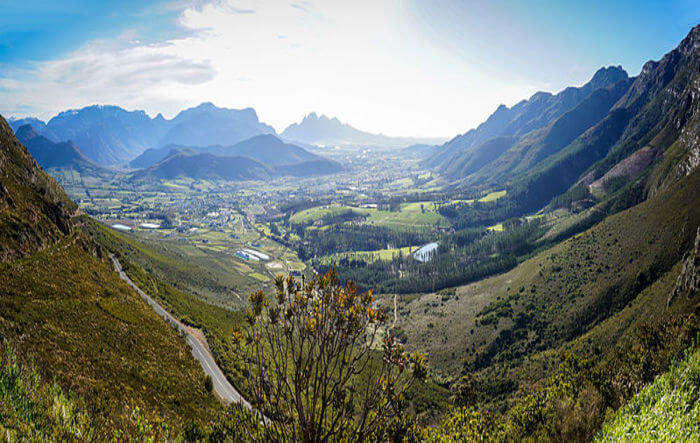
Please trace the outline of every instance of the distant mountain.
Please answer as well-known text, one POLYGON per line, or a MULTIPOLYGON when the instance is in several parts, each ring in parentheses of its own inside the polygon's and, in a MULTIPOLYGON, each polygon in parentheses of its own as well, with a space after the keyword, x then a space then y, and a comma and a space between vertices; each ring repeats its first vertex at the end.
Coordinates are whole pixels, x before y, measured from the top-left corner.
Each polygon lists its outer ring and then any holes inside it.
POLYGON ((43 121, 39 119, 32 117, 25 117, 27 118, 15 119, 11 118, 8 122, 13 131, 16 133, 19 128, 25 125, 31 125, 37 133, 53 141, 56 141, 55 137, 48 128, 47 124, 43 121))
POLYGON ((97 163, 104 165, 109 165, 125 163, 151 148, 157 148, 170 144, 201 146, 220 144, 230 145, 260 134, 274 134, 274 129, 260 122, 254 110, 250 108, 240 110, 219 108, 210 103, 204 103, 199 106, 182 111, 171 120, 166 120, 161 114, 152 119, 143 111, 127 111, 117 106, 108 106, 96 105, 60 113, 46 123, 34 118, 28 118, 11 121, 12 128, 16 129, 25 124, 31 124, 39 134, 53 141, 74 141, 87 157, 97 163))
POLYGON ((240 155, 250 157, 270 166, 280 166, 291 165, 309 161, 326 160, 321 157, 310 152, 298 146, 284 142, 274 135, 259 135, 243 141, 228 148, 223 148, 219 150, 219 155, 240 155))
POLYGON ((71 142, 60 142, 56 143, 41 135, 37 132, 31 124, 26 124, 15 130, 15 135, 20 142, 28 149, 30 153, 36 160, 39 165, 46 169, 56 168, 65 169, 74 169, 80 172, 88 172, 93 173, 106 172, 105 169, 91 161, 83 154, 75 143, 71 142))
POLYGON ((186 152, 174 152, 173 154, 155 165, 143 170, 138 171, 132 176, 137 180, 149 178, 165 179, 182 178, 207 179, 238 180, 257 180, 269 178, 271 174, 270 170, 260 162, 246 157, 236 156, 221 157, 208 153, 201 153, 193 154, 186 152))
POLYGON ((133 174, 138 178, 148 175, 159 178, 189 177, 194 178, 218 178, 228 180, 263 179, 273 175, 310 176, 334 173, 343 169, 339 163, 311 153, 296 145, 285 143, 273 135, 267 134, 255 136, 231 146, 190 147, 171 145, 161 148, 148 150, 131 162, 132 167, 140 166, 147 169, 133 174), (221 166, 215 165, 216 159, 220 160, 221 166), (231 169, 227 171, 220 169, 224 166, 231 169))
MULTIPOLYGON (((490 139, 502 136, 508 137, 515 136, 522 136, 530 132, 547 126, 563 115, 577 106, 596 90, 609 88, 628 78, 627 74, 621 66, 602 68, 596 72, 589 82, 580 87, 569 87, 555 95, 545 92, 537 92, 530 99, 521 101, 511 108, 501 104, 488 119, 477 127, 447 142, 432 156, 425 162, 426 166, 441 169, 447 169, 456 161, 457 157, 474 149, 490 139)), ((458 173, 453 168, 452 173, 458 173)))
POLYGON ((116 106, 106 106, 96 105, 76 110, 64 111, 48 121, 47 128, 54 136, 54 141, 66 141, 71 140, 77 144, 88 158, 102 165, 117 164, 128 160, 139 154, 144 150, 158 143, 167 130, 167 121, 160 119, 152 119, 143 111, 128 111, 116 106))
POLYGON ((239 110, 215 107, 212 103, 203 103, 198 106, 181 112, 174 118, 167 122, 169 129, 159 141, 158 145, 176 144, 194 146, 225 145, 231 145, 259 134, 275 134, 274 129, 270 126, 260 122, 254 109, 250 108, 239 110))
POLYGON ((315 113, 310 113, 299 123, 293 123, 282 132, 281 137, 287 140, 317 145, 350 147, 355 146, 370 146, 388 148, 404 147, 415 144, 439 144, 445 139, 433 138, 391 137, 380 134, 374 134, 361 131, 345 123, 340 122, 337 118, 329 118, 324 115, 319 116, 315 113))

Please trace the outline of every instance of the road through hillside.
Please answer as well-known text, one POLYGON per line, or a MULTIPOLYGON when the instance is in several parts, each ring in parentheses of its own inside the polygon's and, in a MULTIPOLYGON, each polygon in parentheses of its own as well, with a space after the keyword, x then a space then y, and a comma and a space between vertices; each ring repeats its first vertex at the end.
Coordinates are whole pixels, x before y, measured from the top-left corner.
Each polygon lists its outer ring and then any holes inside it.
POLYGON ((119 273, 120 277, 132 287, 154 310, 161 317, 174 328, 184 335, 194 357, 200 364, 205 373, 212 377, 213 384, 213 388, 217 395, 227 404, 234 402, 239 403, 251 410, 251 406, 233 386, 228 381, 203 344, 197 340, 195 336, 178 320, 169 313, 160 305, 138 287, 133 282, 125 273, 116 257, 110 253, 109 255, 114 265, 115 270, 119 273))

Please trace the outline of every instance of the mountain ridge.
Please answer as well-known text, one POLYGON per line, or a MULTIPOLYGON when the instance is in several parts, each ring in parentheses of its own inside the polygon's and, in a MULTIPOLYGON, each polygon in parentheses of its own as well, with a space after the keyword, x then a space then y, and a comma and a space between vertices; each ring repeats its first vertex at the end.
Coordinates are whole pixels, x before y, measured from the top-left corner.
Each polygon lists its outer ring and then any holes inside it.
POLYGON ((197 106, 185 109, 169 120, 159 114, 154 118, 149 117, 143 110, 130 111, 114 105, 92 105, 77 109, 72 109, 60 112, 46 123, 36 118, 13 119, 9 122, 14 130, 26 123, 31 124, 38 133, 53 141, 74 141, 89 159, 101 165, 115 165, 130 161, 147 149, 174 143, 201 146, 217 144, 232 144, 262 133, 276 134, 274 129, 258 120, 257 114, 253 108, 246 108, 241 110, 217 107, 210 102, 205 102, 197 106))
POLYGON ((528 132, 546 126, 562 115, 575 107, 597 89, 611 87, 617 82, 628 78, 627 73, 619 66, 601 67, 587 83, 579 87, 568 87, 556 94, 545 92, 537 92, 528 99, 519 102, 510 108, 502 104, 482 123, 475 128, 455 137, 446 143, 434 154, 423 163, 428 167, 442 169, 446 168, 460 153, 466 152, 491 138, 498 136, 521 136, 528 132))
POLYGON ((401 148, 416 144, 436 144, 440 142, 441 138, 419 137, 394 137, 362 131, 342 122, 336 117, 330 118, 323 114, 319 115, 315 112, 311 112, 304 117, 301 122, 289 125, 280 135, 283 139, 315 145, 348 147, 363 146, 368 146, 392 148, 401 148))

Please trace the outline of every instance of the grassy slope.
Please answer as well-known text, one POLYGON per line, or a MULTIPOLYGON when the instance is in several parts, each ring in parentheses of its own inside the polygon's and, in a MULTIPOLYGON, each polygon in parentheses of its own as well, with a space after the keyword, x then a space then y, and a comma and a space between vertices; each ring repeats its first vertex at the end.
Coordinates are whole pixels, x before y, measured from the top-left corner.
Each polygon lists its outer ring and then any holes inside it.
POLYGON ((622 309, 642 291, 672 268, 691 244, 700 219, 700 209, 697 204, 697 190, 700 186, 700 173, 696 172, 678 184, 669 192, 607 219, 589 230, 533 257, 507 273, 459 288, 454 297, 448 298, 435 294, 421 296, 400 307, 399 326, 407 336, 409 345, 427 352, 433 366, 447 376, 455 376, 462 371, 462 360, 475 367, 520 359, 527 355, 555 348, 579 336, 622 309))
POLYGON ((289 221, 291 225, 300 224, 304 224, 311 223, 316 220, 320 219, 325 216, 335 216, 348 211, 352 211, 356 216, 365 216, 369 214, 369 210, 342 205, 332 205, 330 206, 323 206, 310 208, 296 213, 290 217, 289 221))
POLYGON ((18 142, 9 126, 0 115, 0 261, 19 258, 39 249, 46 248, 70 231, 71 225, 69 217, 76 209, 75 203, 71 202, 57 183, 39 167, 26 149, 18 142))
POLYGON ((3 289, 0 299, 0 330, 16 348, 24 362, 33 362, 40 374, 48 380, 54 379, 61 385, 83 396, 93 410, 105 420, 117 423, 119 427, 129 427, 129 409, 139 406, 179 427, 187 418, 206 419, 219 407, 215 398, 204 390, 203 374, 184 341, 151 310, 112 270, 108 258, 95 256, 94 244, 75 233, 49 248, 19 261, 0 264, 0 285, 3 289))
POLYGON ((22 363, 33 367, 45 381, 55 380, 60 386, 84 397, 88 411, 94 416, 98 426, 128 429, 132 425, 131 416, 136 407, 143 407, 151 417, 164 418, 178 428, 189 418, 204 422, 220 407, 218 401, 204 389, 204 375, 184 341, 155 314, 116 274, 102 249, 84 235, 72 216, 75 206, 56 183, 40 169, 24 147, 18 142, 4 120, 0 118, 0 341, 13 347, 22 363))
POLYGON ((683 360, 672 366, 668 373, 661 375, 650 385, 645 388, 615 414, 609 422, 605 424, 596 439, 598 441, 696 441, 700 440, 700 350, 696 350, 683 360))

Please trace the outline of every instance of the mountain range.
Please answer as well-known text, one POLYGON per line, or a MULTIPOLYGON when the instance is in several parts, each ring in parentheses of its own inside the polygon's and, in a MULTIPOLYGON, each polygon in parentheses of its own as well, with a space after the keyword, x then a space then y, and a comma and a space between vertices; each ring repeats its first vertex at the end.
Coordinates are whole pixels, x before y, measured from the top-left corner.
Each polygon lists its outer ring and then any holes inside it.
POLYGON ((266 134, 252 137, 231 146, 218 145, 202 147, 192 147, 171 145, 157 149, 149 149, 131 162, 131 166, 137 168, 146 168, 134 174, 136 178, 149 177, 166 178, 187 177, 201 179, 220 179, 231 180, 264 179, 279 175, 302 176, 320 175, 334 173, 342 170, 342 166, 336 162, 311 153, 296 145, 285 143, 274 135, 266 134))
POLYGON ((173 143, 200 146, 219 144, 233 144, 259 134, 275 134, 274 128, 259 121, 256 112, 251 108, 239 110, 215 107, 212 103, 203 103, 196 107, 184 110, 168 121, 160 114, 152 119, 143 111, 128 111, 116 106, 95 105, 76 110, 62 112, 45 123, 40 120, 33 118, 10 120, 10 125, 14 131, 24 124, 30 124, 38 133, 55 142, 64 141, 73 141, 90 160, 102 165, 112 165, 123 164, 139 155, 147 149, 154 148, 173 143))
MULTIPOLYGON (((556 94, 537 92, 527 100, 523 100, 510 108, 500 105, 488 119, 476 128, 454 138, 446 143, 424 163, 428 166, 436 167, 451 176, 466 175, 473 172, 474 165, 463 170, 455 169, 453 164, 469 164, 472 156, 477 157, 485 155, 481 151, 493 152, 493 147, 481 147, 481 145, 497 137, 509 137, 512 145, 515 141, 515 137, 521 137, 531 132, 547 126, 566 113, 572 110, 596 90, 609 88, 617 83, 628 79, 628 74, 619 66, 616 67, 602 68, 596 72, 590 81, 580 87, 569 87, 556 94)), ((502 152, 510 146, 503 140, 498 145, 502 152)))
POLYGON ((387 148, 399 148, 417 144, 427 144, 432 145, 440 143, 445 139, 435 138, 401 137, 392 137, 381 134, 375 134, 362 131, 342 122, 336 118, 330 118, 324 115, 318 115, 312 112, 303 118, 300 123, 294 123, 287 127, 281 134, 282 138, 290 141, 325 146, 339 146, 344 147, 367 146, 387 148))
MULTIPOLYGON (((462 186, 508 189, 509 200, 516 202, 524 210, 537 210, 559 194, 578 184, 588 186, 595 182, 598 190, 603 176, 607 182, 615 177, 630 181, 640 174, 653 162, 673 163, 672 158, 682 158, 686 169, 692 169, 700 160, 698 136, 698 101, 697 86, 700 76, 700 27, 695 27, 677 48, 668 53, 659 61, 651 61, 645 64, 639 76, 632 78, 620 67, 601 68, 584 86, 567 88, 556 95, 540 92, 510 108, 501 105, 485 122, 439 147, 423 164, 462 186)), ((652 191, 662 184, 659 179, 650 178, 655 183, 646 185, 652 191)))

